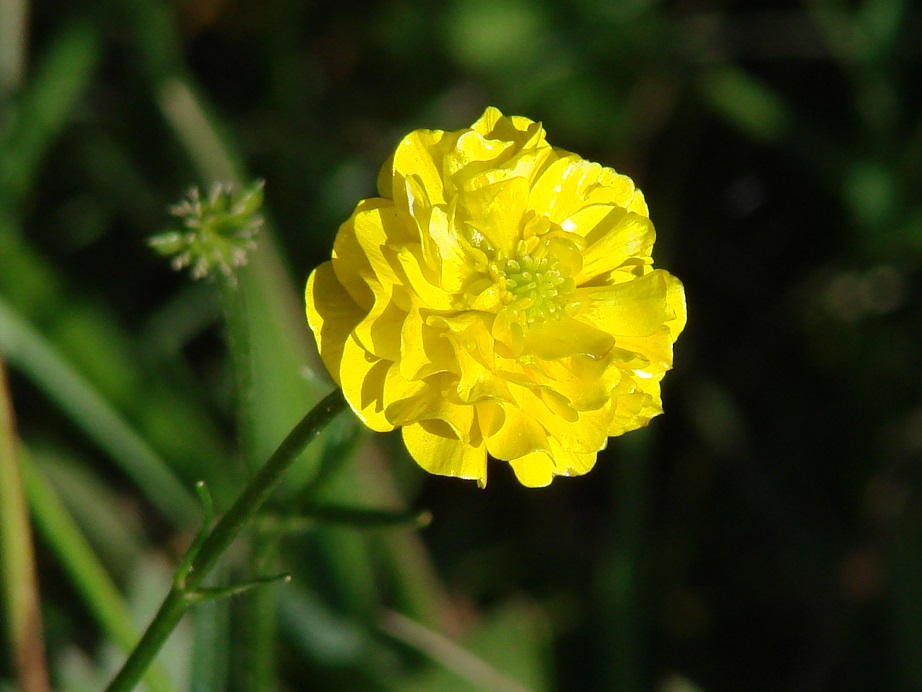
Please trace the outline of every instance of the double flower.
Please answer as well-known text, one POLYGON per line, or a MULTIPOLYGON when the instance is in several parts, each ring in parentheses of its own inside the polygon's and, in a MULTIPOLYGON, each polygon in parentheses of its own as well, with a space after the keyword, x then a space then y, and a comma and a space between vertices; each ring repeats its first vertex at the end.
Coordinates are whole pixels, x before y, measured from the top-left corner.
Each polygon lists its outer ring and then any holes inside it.
POLYGON ((659 383, 672 364, 673 345, 686 322, 683 284, 666 271, 653 268, 651 253, 656 236, 643 195, 628 177, 549 145, 541 124, 490 108, 468 129, 458 131, 416 130, 400 143, 378 178, 379 197, 362 201, 337 233, 332 258, 313 271, 306 286, 307 314, 325 365, 358 416, 372 429, 385 432, 400 426, 409 453, 428 472, 486 482, 488 456, 510 463, 518 479, 527 486, 547 486, 556 475, 582 475, 591 469, 609 437, 641 427, 662 411, 659 383))

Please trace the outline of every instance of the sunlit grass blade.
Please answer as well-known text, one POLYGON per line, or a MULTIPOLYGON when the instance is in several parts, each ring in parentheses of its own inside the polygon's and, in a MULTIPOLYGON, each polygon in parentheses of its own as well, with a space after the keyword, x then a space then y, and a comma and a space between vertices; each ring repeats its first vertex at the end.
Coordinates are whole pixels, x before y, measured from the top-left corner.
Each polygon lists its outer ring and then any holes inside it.
POLYGON ((176 479, 163 459, 139 436, 95 389, 38 333, 0 299, 0 349, 12 364, 27 375, 83 429, 89 438, 94 440, 167 518, 178 525, 188 525, 195 521, 198 511, 189 491, 176 479))
POLYGON ((9 394, 4 364, 0 358, 0 590, 11 657, 19 684, 27 692, 47 690, 49 685, 42 633, 43 629, 31 531, 17 452, 18 442, 16 433, 12 401, 9 394))
POLYGON ((0 108, 5 97, 19 86, 25 71, 26 61, 26 46, 28 22, 28 0, 4 0, 0 5, 0 108))
POLYGON ((95 74, 101 51, 101 39, 91 24, 84 22, 69 22, 51 42, 47 51, 38 62, 37 67, 18 103, 16 125, 9 130, 7 140, 0 143, 0 188, 7 191, 7 202, 11 207, 17 204, 33 183, 43 157, 63 129, 81 96, 88 87, 95 74))
POLYGON ((535 609, 513 604, 484 620, 465 645, 459 644, 438 632, 394 611, 385 612, 381 624, 383 631, 391 637, 420 652, 437 665, 432 671, 402 683, 400 689, 415 692, 458 692, 472 690, 490 690, 496 692, 531 692, 547 689, 547 633, 535 609))
POLYGON ((783 100, 778 95, 742 70, 730 65, 726 65, 709 70, 705 73, 700 82, 701 91, 712 107, 748 135, 761 142, 778 142, 789 135, 793 117, 783 100))
MULTIPOLYGON (((93 616, 105 634, 125 651, 130 651, 141 635, 133 623, 131 615, 118 590, 81 532, 51 486, 27 455, 23 453, 24 461, 23 467, 27 497, 38 530, 82 597, 86 608, 93 616)), ((144 680, 154 692, 171 692, 175 689, 162 670, 153 665, 144 680)))

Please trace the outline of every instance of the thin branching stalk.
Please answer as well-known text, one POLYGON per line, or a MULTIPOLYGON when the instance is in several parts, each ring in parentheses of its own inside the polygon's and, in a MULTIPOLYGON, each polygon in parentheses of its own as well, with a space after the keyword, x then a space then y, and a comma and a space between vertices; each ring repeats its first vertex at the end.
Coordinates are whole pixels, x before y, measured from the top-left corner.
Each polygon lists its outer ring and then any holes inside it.
POLYGON ((201 590, 203 582, 224 552, 254 517, 281 479, 283 474, 301 453, 346 406, 341 390, 337 389, 318 404, 297 424, 218 523, 209 531, 204 539, 193 546, 194 553, 190 560, 184 560, 174 580, 174 584, 149 627, 121 670, 107 688, 111 692, 119 692, 133 689, 164 643, 190 606, 207 598, 207 593, 201 590))

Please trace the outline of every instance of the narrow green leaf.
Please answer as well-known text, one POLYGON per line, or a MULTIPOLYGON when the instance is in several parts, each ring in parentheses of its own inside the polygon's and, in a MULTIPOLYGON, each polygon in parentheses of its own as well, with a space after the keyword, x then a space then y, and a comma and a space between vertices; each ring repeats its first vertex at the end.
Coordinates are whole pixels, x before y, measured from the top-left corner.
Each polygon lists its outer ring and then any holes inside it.
POLYGON ((48 689, 48 676, 42 634, 42 625, 31 531, 17 454, 17 441, 12 403, 8 390, 4 364, 0 358, 0 589, 11 651, 11 657, 20 686, 27 690, 48 689))
MULTIPOLYGON (((91 547, 50 485, 26 454, 23 454, 23 470, 27 497, 39 531, 81 595, 87 608, 104 632, 125 651, 130 651, 141 636, 133 624, 130 612, 108 574, 99 562, 91 547)), ((175 689, 161 669, 154 665, 144 679, 154 692, 169 692, 175 689)))
POLYGON ((713 69, 705 73, 700 82, 701 92, 712 107, 737 127, 755 139, 764 142, 777 142, 787 135, 790 129, 792 118, 787 106, 779 95, 741 69, 728 65, 724 65, 713 69))
POLYGON ((25 71, 26 63, 26 45, 28 18, 28 0, 3 0, 0 4, 0 105, 9 94, 17 89, 21 82, 25 71))
POLYGON ((396 611, 385 612, 381 625, 386 634, 419 651, 437 665, 425 673, 400 683, 400 689, 409 692, 476 692, 482 690, 497 692, 535 692, 548 689, 551 656, 549 630, 538 608, 520 603, 512 603, 494 611, 462 645, 396 611))
POLYGON ((101 52, 101 41, 94 27, 86 22, 66 22, 62 30, 51 42, 46 54, 42 58, 20 99, 15 125, 0 152, 0 189, 6 189, 10 198, 5 201, 13 207, 31 186, 44 156, 61 133, 96 71, 101 52))
POLYGON ((165 516, 178 525, 188 525, 197 519, 198 511, 190 494, 171 472, 167 464, 124 420, 111 406, 46 340, 15 313, 4 301, 0 298, 0 349, 12 364, 25 373, 81 427, 111 458, 165 516))

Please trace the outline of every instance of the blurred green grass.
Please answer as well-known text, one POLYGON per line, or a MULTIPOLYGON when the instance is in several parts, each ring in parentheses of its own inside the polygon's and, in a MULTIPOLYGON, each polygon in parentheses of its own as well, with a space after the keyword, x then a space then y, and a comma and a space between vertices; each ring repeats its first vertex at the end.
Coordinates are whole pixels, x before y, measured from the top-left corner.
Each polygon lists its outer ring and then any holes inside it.
MULTIPOLYGON (((0 350, 9 368, 35 534, 47 656, 56 689, 96 689, 108 678, 168 587, 170 570, 197 527, 193 482, 204 478, 224 508, 252 469, 329 386, 303 318, 300 287, 311 269, 329 256, 335 231, 357 200, 373 193, 377 168, 400 136, 414 127, 461 128, 489 104, 545 122, 551 142, 630 174, 645 191, 659 233, 656 260, 686 282, 690 319, 664 392, 667 413, 646 431, 612 441, 593 473, 527 492, 498 464, 485 491, 452 480, 422 476, 393 437, 372 438, 346 420, 308 451, 272 502, 273 513, 298 516, 321 458, 350 457, 324 485, 323 501, 352 507, 432 509, 432 527, 363 530, 323 524, 288 535, 253 532, 221 566, 222 581, 288 570, 294 581, 196 611, 162 656, 158 689, 476 689, 500 683, 532 689, 922 689, 922 554, 919 494, 922 429, 920 258, 922 247, 922 104, 918 7, 901 0, 713 2, 474 0, 341 3, 237 0, 25 2, 0 0, 0 350), (236 296, 173 273, 144 243, 169 222, 165 209, 191 185, 265 177, 269 228, 236 296)), ((0 680, 14 684, 14 656, 1 655, 0 680)))

